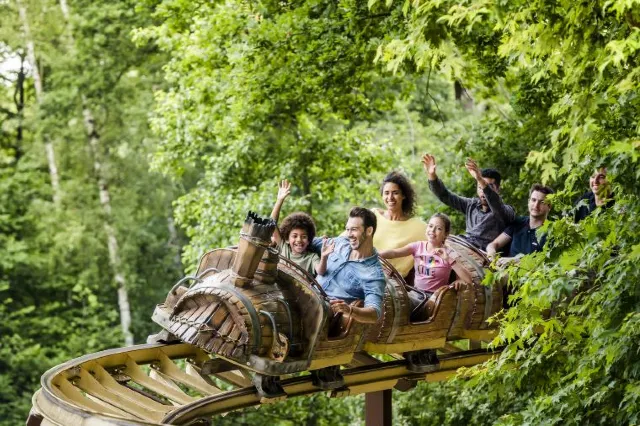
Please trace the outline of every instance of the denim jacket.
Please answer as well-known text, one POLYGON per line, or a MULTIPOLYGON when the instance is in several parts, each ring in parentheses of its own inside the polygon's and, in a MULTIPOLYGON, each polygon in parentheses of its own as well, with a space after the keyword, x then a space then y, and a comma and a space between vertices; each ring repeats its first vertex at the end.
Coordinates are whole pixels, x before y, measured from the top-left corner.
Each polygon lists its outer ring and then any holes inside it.
MULTIPOLYGON (((364 307, 372 307, 376 309, 379 319, 382 313, 382 308, 385 286, 385 277, 376 249, 371 257, 357 260, 349 260, 351 249, 348 239, 344 237, 334 238, 335 246, 334 250, 327 259, 327 269, 324 275, 318 276, 317 280, 330 298, 340 299, 348 303, 359 299, 364 301, 364 307)), ((314 238, 311 249, 318 252, 322 249, 322 238, 314 238)))

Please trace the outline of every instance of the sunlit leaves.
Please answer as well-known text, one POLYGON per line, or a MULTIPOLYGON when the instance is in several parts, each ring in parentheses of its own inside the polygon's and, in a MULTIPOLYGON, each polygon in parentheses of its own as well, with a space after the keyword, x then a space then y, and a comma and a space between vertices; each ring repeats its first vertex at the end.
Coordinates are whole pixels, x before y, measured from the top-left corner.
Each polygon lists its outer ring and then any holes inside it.
POLYGON ((156 39, 162 47, 170 38, 172 59, 165 69, 173 88, 157 94, 158 105, 151 123, 163 140, 156 157, 156 167, 170 175, 179 176, 189 167, 204 171, 199 188, 178 202, 178 216, 193 242, 187 254, 191 261, 207 247, 231 243, 237 226, 246 210, 253 209, 267 215, 278 179, 289 178, 294 184, 294 194, 286 209, 302 209, 314 213, 323 232, 335 232, 340 229, 346 203, 370 204, 376 191, 371 177, 390 167, 392 149, 386 140, 372 144, 374 134, 368 125, 358 123, 392 108, 402 78, 379 75, 373 64, 376 37, 382 37, 390 18, 369 13, 367 8, 355 2, 343 1, 338 4, 306 3, 288 7, 268 3, 260 6, 225 4, 201 5, 182 16, 157 14, 166 19, 163 25, 137 33, 140 40, 156 39), (174 33, 169 26, 177 18, 189 23, 189 32, 174 33))
MULTIPOLYGON (((612 1, 604 3, 493 1, 449 3, 446 9, 437 9, 443 2, 410 3, 408 31, 379 47, 379 58, 393 70, 401 70, 409 60, 422 68, 425 62, 414 52, 429 51, 433 60, 428 70, 444 70, 484 94, 483 87, 507 84, 511 92, 513 109, 503 118, 521 122, 523 139, 512 139, 509 146, 523 148, 527 161, 520 178, 534 177, 561 190, 553 204, 559 218, 563 209, 568 216, 549 227, 551 242, 544 254, 527 257, 510 269, 511 282, 517 289, 512 301, 518 305, 505 314, 500 335, 493 344, 509 344, 498 365, 517 363, 517 370, 501 368, 479 373, 482 378, 462 390, 462 403, 454 405, 458 418, 496 420, 502 424, 573 422, 579 424, 594 422, 637 423, 637 385, 639 377, 637 327, 632 326, 639 306, 638 269, 631 264, 638 260, 638 228, 634 219, 638 211, 638 72, 638 1, 612 1), (611 212, 597 212, 577 226, 568 212, 575 194, 587 189, 586 178, 593 167, 606 163, 616 182, 617 206, 611 212), (483 59, 488 54, 505 60, 504 73, 492 73, 483 59), (506 401, 496 396, 506 388, 515 389, 506 401), (487 404, 496 412, 481 417, 487 404), (438 23, 446 23, 446 28, 434 35, 438 23), (486 46, 476 42, 481 38, 494 41, 486 46), (452 59, 460 66, 446 66, 452 59), (455 48, 444 51, 445 42, 455 48)), ((497 138, 516 134, 509 125, 499 126, 486 121, 480 131, 497 138)), ((479 154, 496 158, 489 145, 476 147, 479 154)))
MULTIPOLYGON (((80 355, 119 345, 121 340, 116 299, 104 230, 105 223, 82 115, 82 104, 92 107, 100 142, 103 171, 108 178, 113 212, 112 225, 119 233, 120 254, 134 312, 133 326, 137 341, 144 340, 152 328, 149 315, 155 303, 163 297, 170 280, 180 273, 172 254, 179 251, 177 238, 169 242, 167 218, 170 214, 171 188, 160 176, 149 172, 147 157, 154 144, 147 122, 152 102, 152 87, 161 87, 159 75, 161 61, 154 46, 141 50, 135 49, 130 39, 130 30, 150 20, 149 11, 135 1, 70 1, 73 39, 69 38, 69 28, 57 1, 25 1, 38 62, 44 79, 45 98, 40 108, 35 102, 31 77, 28 73, 25 83, 24 119, 5 120, 4 109, 15 112, 15 80, 3 66, 0 70, 0 153, 0 297, 0 333, 5 344, 0 345, 0 378, 4 391, 0 399, 0 425, 24 422, 40 377, 49 367, 80 355), (53 140, 64 195, 59 209, 52 205, 42 139, 44 132, 53 140)), ((15 2, 0 2, 0 45, 16 52, 24 52, 25 42, 19 23, 15 2)))

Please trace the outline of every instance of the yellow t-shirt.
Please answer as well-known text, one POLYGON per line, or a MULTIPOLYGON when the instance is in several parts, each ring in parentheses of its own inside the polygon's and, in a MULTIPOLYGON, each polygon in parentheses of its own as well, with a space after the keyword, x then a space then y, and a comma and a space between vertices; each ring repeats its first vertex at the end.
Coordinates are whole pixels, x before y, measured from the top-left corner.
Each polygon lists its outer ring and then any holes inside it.
MULTIPOLYGON (((376 216, 377 220, 377 228, 373 240, 374 247, 379 251, 400 248, 410 243, 427 239, 425 235, 427 224, 417 217, 413 217, 405 221, 390 221, 376 208, 372 209, 376 216)), ((412 255, 400 258, 388 260, 398 271, 403 277, 407 275, 414 266, 414 260, 412 255)))

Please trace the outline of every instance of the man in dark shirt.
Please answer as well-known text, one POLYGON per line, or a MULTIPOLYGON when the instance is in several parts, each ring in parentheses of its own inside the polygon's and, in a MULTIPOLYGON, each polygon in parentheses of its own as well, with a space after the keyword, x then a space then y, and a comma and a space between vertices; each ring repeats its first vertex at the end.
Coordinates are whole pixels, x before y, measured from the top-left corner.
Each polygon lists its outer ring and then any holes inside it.
POLYGON ((466 232, 464 236, 470 243, 483 250, 515 219, 515 212, 513 208, 503 202, 499 194, 501 177, 498 171, 491 169, 484 169, 480 170, 474 160, 468 159, 465 166, 477 183, 477 192, 478 198, 468 198, 459 196, 450 192, 436 174, 436 160, 431 154, 425 154, 422 159, 423 166, 429 180, 429 186, 432 192, 445 204, 464 213, 466 218, 466 232))
POLYGON ((535 184, 531 187, 528 205, 529 217, 519 217, 513 224, 509 226, 493 241, 487 247, 487 252, 489 256, 494 256, 497 251, 511 243, 511 246, 507 257, 501 259, 501 263, 508 262, 515 258, 538 251, 542 250, 546 240, 546 236, 542 236, 539 242, 536 233, 537 229, 546 221, 551 208, 550 204, 546 200, 547 195, 555 193, 550 187, 539 184, 535 184))
POLYGON ((576 204, 577 207, 574 218, 576 223, 584 219, 589 215, 597 208, 607 209, 612 206, 615 202, 611 194, 611 189, 606 177, 607 173, 606 168, 602 167, 595 170, 591 177, 589 182, 590 190, 581 197, 576 204))

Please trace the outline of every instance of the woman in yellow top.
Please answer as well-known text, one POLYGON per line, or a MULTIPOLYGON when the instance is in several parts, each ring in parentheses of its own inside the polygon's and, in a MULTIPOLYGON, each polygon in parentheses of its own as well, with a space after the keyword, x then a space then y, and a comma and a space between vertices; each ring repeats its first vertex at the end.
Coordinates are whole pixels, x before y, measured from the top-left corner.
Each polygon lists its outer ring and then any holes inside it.
MULTIPOLYGON (((419 218, 414 216, 414 212, 416 200, 416 194, 410 182, 403 174, 393 171, 384 178, 381 188, 381 193, 386 209, 372 208, 377 218, 377 227, 373 241, 375 247, 378 251, 396 249, 405 246, 410 243, 423 240, 428 225, 419 218)), ((414 261, 412 255, 389 260, 403 277, 407 277, 413 271, 414 261)))

